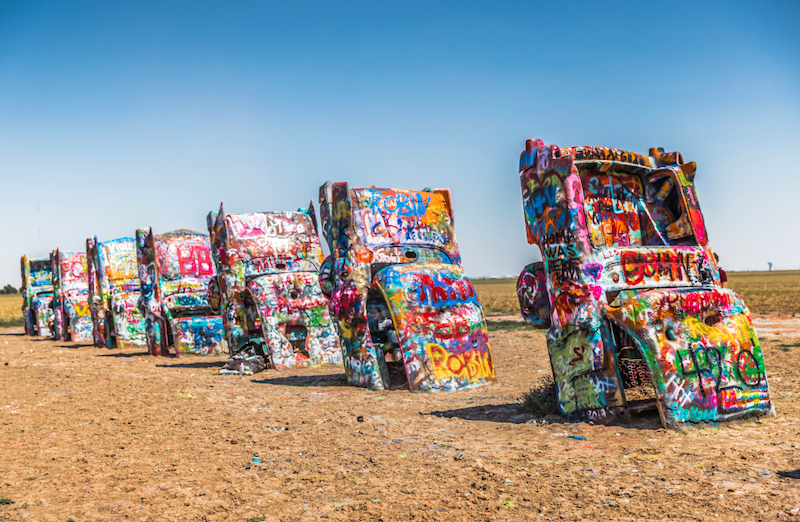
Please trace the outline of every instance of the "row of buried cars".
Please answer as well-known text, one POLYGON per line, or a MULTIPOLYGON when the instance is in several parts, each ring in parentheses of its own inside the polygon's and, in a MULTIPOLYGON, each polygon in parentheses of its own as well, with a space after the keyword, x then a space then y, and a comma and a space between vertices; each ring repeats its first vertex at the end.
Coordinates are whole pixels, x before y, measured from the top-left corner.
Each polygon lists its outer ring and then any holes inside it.
MULTIPOLYGON (((133 237, 104 242, 89 238, 85 252, 54 252, 49 259, 22 259, 26 333, 92 341, 98 346, 147 345, 150 354, 230 354, 242 362, 259 356, 274 370, 305 366, 343 364, 349 384, 374 389, 406 388, 422 391, 453 391, 496 382, 485 318, 474 287, 463 271, 454 232, 451 195, 448 189, 420 191, 349 187, 347 183, 325 183, 319 193, 321 228, 332 254, 323 260, 314 206, 294 212, 227 214, 223 207, 207 216, 209 235, 183 230, 159 234, 141 228, 133 237)), ((717 262, 709 244, 694 185, 695 164, 662 149, 650 149, 648 156, 605 147, 563 147, 529 139, 519 161, 527 239, 540 248, 542 260, 525 267, 516 284, 523 319, 545 331, 560 411, 566 416, 603 423, 628 421, 633 413, 656 408, 665 427, 673 428, 774 413, 761 350, 748 310, 737 293, 722 287, 717 262)))

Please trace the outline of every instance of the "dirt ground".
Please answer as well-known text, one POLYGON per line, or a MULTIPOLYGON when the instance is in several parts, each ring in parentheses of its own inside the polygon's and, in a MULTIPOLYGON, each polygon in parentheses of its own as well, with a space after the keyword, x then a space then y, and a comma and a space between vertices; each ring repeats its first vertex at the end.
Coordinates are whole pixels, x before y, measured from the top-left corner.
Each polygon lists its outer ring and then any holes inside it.
POLYGON ((550 373, 543 334, 531 331, 493 332, 491 341, 499 385, 450 394, 413 394, 406 391, 374 392, 347 386, 341 368, 309 369, 287 372, 270 371, 249 377, 214 375, 223 358, 152 358, 140 349, 116 351, 22 336, 20 328, 0 329, 0 498, 15 502, 0 505, 0 519, 75 522, 112 519, 240 521, 359 520, 373 521, 550 520, 800 520, 800 422, 799 340, 761 340, 778 417, 683 432, 662 430, 655 414, 637 418, 634 425, 607 427, 551 419, 544 426, 514 412, 514 401, 536 381, 550 373))

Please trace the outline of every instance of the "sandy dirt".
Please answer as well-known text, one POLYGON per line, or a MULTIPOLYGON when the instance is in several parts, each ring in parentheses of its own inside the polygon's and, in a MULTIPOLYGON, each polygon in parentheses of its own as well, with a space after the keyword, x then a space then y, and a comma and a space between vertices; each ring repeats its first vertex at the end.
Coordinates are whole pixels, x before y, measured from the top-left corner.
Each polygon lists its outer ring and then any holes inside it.
POLYGON ((0 376, 3 394, 0 404, 0 498, 16 502, 0 506, 0 520, 82 521, 120 519, 156 521, 169 520, 295 521, 316 519, 365 521, 558 520, 800 520, 800 422, 800 372, 798 339, 763 340, 765 360, 779 416, 680 433, 662 430, 655 414, 638 417, 633 425, 608 427, 552 419, 544 426, 514 412, 514 402, 532 383, 551 373, 541 332, 494 332, 491 339, 499 385, 451 394, 413 394, 406 391, 376 392, 348 387, 341 369, 309 369, 287 372, 270 371, 249 377, 214 375, 223 358, 153 358, 140 349, 116 351, 22 336, 21 329, 0 329, 0 376))

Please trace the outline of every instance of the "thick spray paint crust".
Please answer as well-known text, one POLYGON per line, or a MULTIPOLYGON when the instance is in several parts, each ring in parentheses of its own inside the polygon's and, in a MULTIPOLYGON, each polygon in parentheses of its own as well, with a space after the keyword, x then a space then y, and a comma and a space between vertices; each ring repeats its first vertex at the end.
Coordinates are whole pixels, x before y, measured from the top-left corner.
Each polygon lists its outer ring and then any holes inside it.
POLYGON ((52 276, 52 264, 50 258, 28 258, 22 255, 21 262, 21 273, 22 287, 21 291, 23 299, 22 312, 26 334, 30 335, 47 336, 51 335, 49 324, 53 318, 53 310, 51 305, 54 298, 52 276))
POLYGON ((482 309, 471 282, 457 265, 425 264, 408 264, 388 267, 380 271, 373 280, 373 287, 381 289, 392 313, 400 341, 411 388, 423 391, 453 391, 494 383, 495 377, 482 309))
POLYGON ((57 248, 51 255, 51 260, 53 276, 54 298, 52 302, 54 313, 54 334, 57 339, 79 342, 92 341, 92 332, 93 326, 91 313, 89 305, 87 262, 86 252, 62 252, 57 248))
POLYGON ((332 252, 321 271, 322 287, 331 294, 330 310, 339 322, 346 374, 350 384, 375 389, 388 388, 398 381, 412 390, 431 391, 452 391, 491 383, 495 380, 482 309, 469 280, 463 273, 454 230, 450 191, 446 189, 418 191, 394 189, 349 189, 347 183, 328 183, 320 187, 320 210, 323 232, 332 252), (404 374, 403 378, 391 373, 395 367, 404 374))
POLYGON ((219 212, 210 213, 207 220, 212 246, 212 255, 219 274, 210 292, 219 303, 214 304, 221 310, 226 334, 232 353, 236 353, 248 343, 254 342, 265 345, 264 351, 273 369, 285 369, 294 367, 342 364, 342 354, 335 326, 330 317, 327 298, 320 288, 318 271, 323 259, 313 207, 295 212, 271 212, 240 214, 226 214, 221 204, 219 212))
POLYGON ((604 422, 620 422, 639 409, 658 408, 664 426, 672 428, 774 412, 759 344, 748 311, 736 293, 721 288, 718 268, 710 246, 694 186, 695 163, 685 163, 681 155, 651 148, 649 156, 603 147, 560 147, 529 139, 519 161, 528 242, 539 246, 543 261, 526 266, 517 282, 522 316, 534 326, 547 329, 548 348, 562 414, 604 422), (652 398, 637 399, 641 392, 650 393, 652 398))
POLYGON ((134 238, 123 238, 99 243, 96 237, 87 239, 87 252, 89 300, 93 321, 93 337, 95 345, 99 347, 107 347, 146 346, 145 317, 138 308, 138 302, 141 294, 137 271, 136 244, 134 238))
POLYGON ((141 294, 139 306, 145 317, 145 327, 148 349, 153 355, 166 355, 170 336, 177 355, 188 353, 199 355, 220 355, 226 348, 222 318, 212 311, 207 298, 208 285, 217 272, 211 259, 209 236, 185 229, 156 235, 151 230, 138 229, 136 234, 137 262, 141 294))

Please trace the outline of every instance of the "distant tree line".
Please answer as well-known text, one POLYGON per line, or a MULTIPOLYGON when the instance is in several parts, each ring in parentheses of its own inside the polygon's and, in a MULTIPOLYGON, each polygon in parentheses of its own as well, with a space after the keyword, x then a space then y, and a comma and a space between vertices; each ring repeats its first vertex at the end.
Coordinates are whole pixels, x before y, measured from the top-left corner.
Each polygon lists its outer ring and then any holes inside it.
POLYGON ((18 289, 13 286, 9 284, 5 285, 1 290, 0 288, 0 294, 16 294, 18 293, 18 289))

